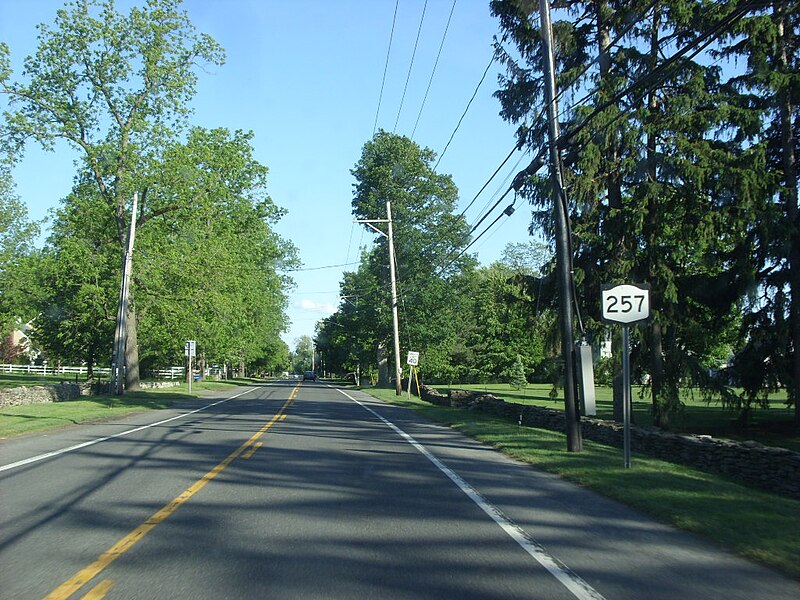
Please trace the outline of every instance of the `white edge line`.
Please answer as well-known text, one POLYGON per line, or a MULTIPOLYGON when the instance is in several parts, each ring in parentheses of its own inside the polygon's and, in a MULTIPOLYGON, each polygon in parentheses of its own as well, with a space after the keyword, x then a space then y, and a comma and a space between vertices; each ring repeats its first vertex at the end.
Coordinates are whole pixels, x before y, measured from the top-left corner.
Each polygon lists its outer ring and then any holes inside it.
POLYGON ((238 397, 257 388, 250 388, 236 395, 225 398, 189 412, 156 422, 111 435, 99 438, 54 451, 35 456, 12 463, 6 465, 0 466, 0 472, 6 471, 54 457, 90 446, 116 438, 121 437, 170 422, 205 410, 238 397))
POLYGON ((532 557, 577 598, 581 600, 604 600, 603 596, 576 574, 551 555, 527 533, 515 524, 498 509, 490 503, 474 488, 459 475, 453 471, 410 435, 371 408, 340 389, 335 388, 346 397, 371 413, 399 435, 428 459, 454 483, 481 509, 532 557))

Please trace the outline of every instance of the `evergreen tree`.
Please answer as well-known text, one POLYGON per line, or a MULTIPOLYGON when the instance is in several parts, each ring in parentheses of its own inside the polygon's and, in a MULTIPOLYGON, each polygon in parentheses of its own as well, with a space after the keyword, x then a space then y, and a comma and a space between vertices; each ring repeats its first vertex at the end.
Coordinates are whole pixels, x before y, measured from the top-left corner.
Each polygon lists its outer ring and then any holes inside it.
POLYGON ((527 380, 525 367, 521 355, 518 355, 509 375, 509 384, 512 389, 519 390, 526 388, 528 383, 527 380))
MULTIPOLYGON (((680 406, 680 386, 698 384, 725 394, 727 389, 707 376, 710 359, 716 355, 720 339, 728 337, 736 324, 742 296, 754 280, 752 253, 754 216, 759 214, 764 160, 764 147, 742 143, 749 118, 731 102, 721 85, 719 68, 696 61, 688 50, 710 30, 724 23, 730 12, 726 5, 684 0, 662 0, 655 3, 567 2, 564 18, 554 24, 562 102, 568 105, 573 84, 584 84, 591 92, 567 107, 561 106, 564 175, 567 185, 573 229, 575 272, 579 301, 585 310, 587 334, 601 335, 599 292, 601 283, 646 282, 652 285, 654 316, 635 354, 640 370, 648 359, 655 421, 664 427, 680 406)), ((543 106, 537 15, 529 4, 510 0, 492 2, 493 12, 500 17, 503 34, 496 46, 509 71, 498 94, 504 118, 520 124, 520 137, 536 151, 545 145, 544 127, 535 118, 543 106)), ((530 178, 522 190, 540 210, 535 222, 551 233, 547 180, 530 178)))
POLYGON ((800 12, 788 2, 776 0, 743 17, 725 37, 726 44, 715 54, 745 65, 744 72, 733 76, 728 83, 728 88, 739 109, 749 115, 752 128, 746 141, 764 148, 765 176, 764 205, 753 234, 756 239, 759 275, 757 291, 750 295, 742 332, 746 344, 734 364, 745 391, 741 406, 746 411, 752 403, 766 404, 768 391, 785 385, 789 402, 794 405, 795 427, 800 428, 800 281, 800 206, 798 202, 798 175, 797 158, 800 151, 800 41, 800 12))

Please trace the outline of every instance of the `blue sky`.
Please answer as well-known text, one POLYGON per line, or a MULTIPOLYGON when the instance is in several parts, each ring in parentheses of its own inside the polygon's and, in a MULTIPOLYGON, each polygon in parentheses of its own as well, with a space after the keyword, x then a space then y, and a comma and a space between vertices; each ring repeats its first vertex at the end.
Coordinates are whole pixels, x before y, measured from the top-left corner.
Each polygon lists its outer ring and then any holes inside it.
MULTIPOLYGON (((399 0, 382 101, 377 112, 396 1, 392 0, 185 0, 184 7, 197 29, 214 37, 227 51, 227 64, 200 73, 192 124, 254 131, 255 156, 270 169, 268 190, 274 201, 289 212, 275 229, 298 247, 305 270, 293 274, 297 287, 290 291, 289 316, 293 325, 282 337, 293 348, 296 337, 313 334, 316 321, 332 312, 339 301, 338 286, 344 267, 318 268, 357 262, 360 246, 371 244, 375 235, 352 223, 351 207, 353 180, 350 172, 360 156, 362 146, 372 135, 377 113, 377 127, 410 136, 419 117, 413 140, 441 155, 489 62, 498 22, 489 13, 488 0, 457 0, 424 109, 420 111, 453 0, 428 0, 402 109, 401 102, 425 0, 399 0)), ((499 103, 493 96, 500 67, 493 64, 439 166, 439 172, 451 174, 460 192, 460 208, 464 209, 514 146, 514 128, 499 118, 499 103)), ((42 219, 71 189, 76 151, 62 143, 48 154, 31 145, 14 174, 16 190, 33 219, 42 219)), ((36 50, 36 23, 51 23, 62 0, 0 0, 0 38, 10 46, 15 74, 19 75, 23 58, 36 50)), ((530 211, 525 208, 502 220, 471 249, 485 265, 498 259, 507 242, 526 242, 530 211)), ((517 153, 466 214, 471 224, 477 221, 491 201, 509 186, 507 178, 531 159, 517 153)), ((118 9, 126 11, 133 2, 117 0, 118 9)))

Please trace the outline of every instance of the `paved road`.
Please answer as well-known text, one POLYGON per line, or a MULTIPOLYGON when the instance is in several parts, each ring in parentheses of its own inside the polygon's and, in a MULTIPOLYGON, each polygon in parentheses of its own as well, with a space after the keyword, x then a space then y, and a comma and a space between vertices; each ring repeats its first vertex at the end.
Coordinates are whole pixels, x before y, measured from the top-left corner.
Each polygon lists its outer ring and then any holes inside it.
POLYGON ((613 502, 508 459, 445 428, 421 421, 411 412, 383 404, 359 392, 343 392, 321 383, 287 381, 257 386, 171 410, 144 414, 117 422, 69 428, 53 433, 3 441, 0 445, 0 597, 5 598, 288 598, 532 598, 551 599, 800 598, 800 584, 730 555, 694 537, 657 524, 613 502))

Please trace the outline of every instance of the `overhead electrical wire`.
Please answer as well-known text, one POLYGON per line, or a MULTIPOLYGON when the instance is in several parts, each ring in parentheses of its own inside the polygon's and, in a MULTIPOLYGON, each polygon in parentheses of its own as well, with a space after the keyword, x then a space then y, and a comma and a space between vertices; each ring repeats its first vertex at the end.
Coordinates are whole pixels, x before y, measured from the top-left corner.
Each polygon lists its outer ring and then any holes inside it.
POLYGON ((439 156, 437 161, 434 166, 433 170, 435 171, 455 136, 462 123, 484 80, 495 59, 494 54, 491 58, 480 79, 457 124, 447 143, 439 156))
MULTIPOLYGON (((574 129, 562 134, 558 141, 561 148, 581 130, 587 126, 599 112, 628 94, 646 85, 645 93, 668 74, 667 69, 693 49, 698 47, 690 56, 690 60, 704 50, 716 38, 716 34, 724 27, 728 27, 745 16, 750 9, 765 5, 763 0, 744 4, 706 32, 700 35, 651 72, 645 75, 614 96, 611 100, 598 107, 574 129)), ((492 207, 472 228, 473 233, 488 216, 489 216, 512 189, 519 189, 525 175, 533 174, 532 169, 538 170, 545 163, 541 160, 546 147, 541 150, 528 167, 516 175, 513 183, 492 207)), ((505 215, 510 216, 514 211, 514 201, 452 259, 443 266, 434 268, 441 273, 447 269, 483 236, 505 215)), ((455 135, 495 58, 492 57, 469 103, 434 168, 435 170, 455 135)), ((463 216, 519 147, 517 144, 478 192, 461 214, 463 216)), ((616 44, 635 24, 635 22, 619 35, 609 48, 616 44)), ((599 59, 595 59, 575 78, 575 82, 599 59)), ((565 194, 561 194, 559 199, 565 206, 565 215, 569 214, 566 209, 568 204, 565 194)), ((586 96, 580 101, 585 101, 598 92, 594 91, 586 96)), ((563 88, 555 97, 554 102, 565 92, 563 88)), ((655 3, 651 3, 645 10, 646 14, 655 3)), ((544 106, 537 120, 548 107, 544 106)), ((403 303, 407 294, 400 294, 403 303)), ((569 109, 575 108, 578 103, 574 103, 569 109)), ((571 247, 572 242, 570 233, 569 243, 571 247)), ((574 292, 575 281, 571 283, 574 292)), ((582 322, 580 329, 583 330, 582 322)))
POLYGON ((564 148, 573 137, 582 131, 597 115, 629 94, 646 85, 644 92, 648 92, 668 74, 667 70, 675 65, 675 63, 691 51, 697 48, 690 58, 694 58, 716 39, 716 35, 720 30, 733 24, 745 16, 749 10, 763 4, 763 0, 743 4, 720 21, 713 27, 698 36, 675 53, 668 59, 646 74, 615 94, 607 101, 599 105, 586 117, 579 123, 561 135, 558 141, 559 147, 564 148))
POLYGON ((313 267, 308 267, 289 269, 285 271, 290 272, 310 271, 327 269, 332 268, 336 268, 358 264, 361 262, 348 262, 350 263, 345 263, 329 265, 313 267))
POLYGON ((428 0, 425 0, 415 42, 403 91, 393 131, 396 131, 402 110, 414 62, 426 11, 428 0))
MULTIPOLYGON (((676 61, 683 55, 694 47, 695 45, 709 36, 714 34, 722 27, 732 23, 742 17, 746 12, 749 7, 745 4, 745 10, 737 17, 733 19, 728 18, 704 34, 705 35, 700 36, 690 44, 681 49, 680 56, 672 56, 669 60, 658 67, 655 71, 663 71, 668 66, 676 61)), ((472 228, 470 232, 474 232, 480 225, 499 205, 508 193, 513 189, 513 184, 479 220, 472 228)), ((456 260, 483 235, 506 213, 501 213, 488 227, 463 250, 452 260, 444 267, 445 269, 456 260)), ((500 170, 498 169, 481 189, 469 205, 468 208, 471 207, 475 200, 483 191, 488 184, 500 170)), ((559 139, 560 145, 564 145, 560 140, 569 139, 575 135, 576 135, 577 131, 570 131, 563 135, 559 139)), ((622 91, 628 93, 637 87, 641 87, 643 81, 639 80, 624 90, 622 91)), ((579 128, 582 128, 586 126, 591 118, 601 111, 596 110, 580 124, 579 128)), ((615 39, 615 43, 630 31, 633 25, 631 25, 615 39)), ((586 66, 582 73, 578 75, 575 81, 596 62, 596 60, 586 66)), ((538 161, 535 158, 534 160, 525 171, 518 173, 517 177, 530 170, 532 165, 538 161)), ((709 44, 705 44, 695 52, 694 56, 705 48, 709 44)), ((546 110, 548 105, 545 105, 537 118, 541 118, 542 114, 546 110)), ((564 93, 563 89, 554 99, 554 103, 560 95, 564 93)), ((644 79, 648 77, 652 79, 654 74, 650 73, 644 79)), ((517 148, 515 148, 503 164, 506 162, 517 148)), ((650 10, 654 3, 647 7, 646 12, 650 10)), ((561 201, 566 203, 566 199, 562 197, 561 201)), ((616 96, 622 97, 623 94, 617 94, 616 96)), ((539 157, 543 156, 541 151, 540 151, 539 157)), ((755 7, 755 2, 750 4, 755 7)), ((592 95, 591 94, 585 98, 587 99, 592 95)), ((568 215, 568 212, 564 213, 568 215)), ((533 174, 529 172, 528 174, 533 174)), ((462 214, 463 215, 466 209, 462 214)))
POLYGON ((475 195, 463 211, 459 214, 463 217, 468 210, 469 210, 480 195, 486 188, 503 167, 513 155, 513 154, 519 150, 519 145, 516 145, 503 161, 500 165, 483 185, 475 195))
MULTIPOLYGON (((640 12, 637 17, 631 20, 628 26, 621 31, 609 44, 607 49, 609 50, 615 46, 638 24, 643 20, 646 15, 656 4, 660 0, 654 0, 640 12)), ((581 71, 572 78, 572 83, 562 87, 556 94, 553 101, 556 102, 566 93, 566 91, 576 84, 583 75, 593 66, 599 63, 601 59, 599 52, 596 57, 585 65, 581 71)), ((594 90, 576 102, 574 101, 568 110, 571 110, 598 92, 594 90)), ((560 111, 559 116, 562 117, 565 111, 560 111)))
POLYGON ((397 13, 399 4, 399 0, 396 0, 389 41, 382 80, 379 96, 378 105, 376 111, 375 119, 373 127, 373 136, 377 129, 377 125, 382 99, 388 67, 396 20, 397 13))
POLYGON ((457 0, 453 0, 453 2, 442 37, 434 64, 432 70, 416 120, 410 136, 412 140, 422 114, 434 77, 445 41, 456 4, 457 0))

